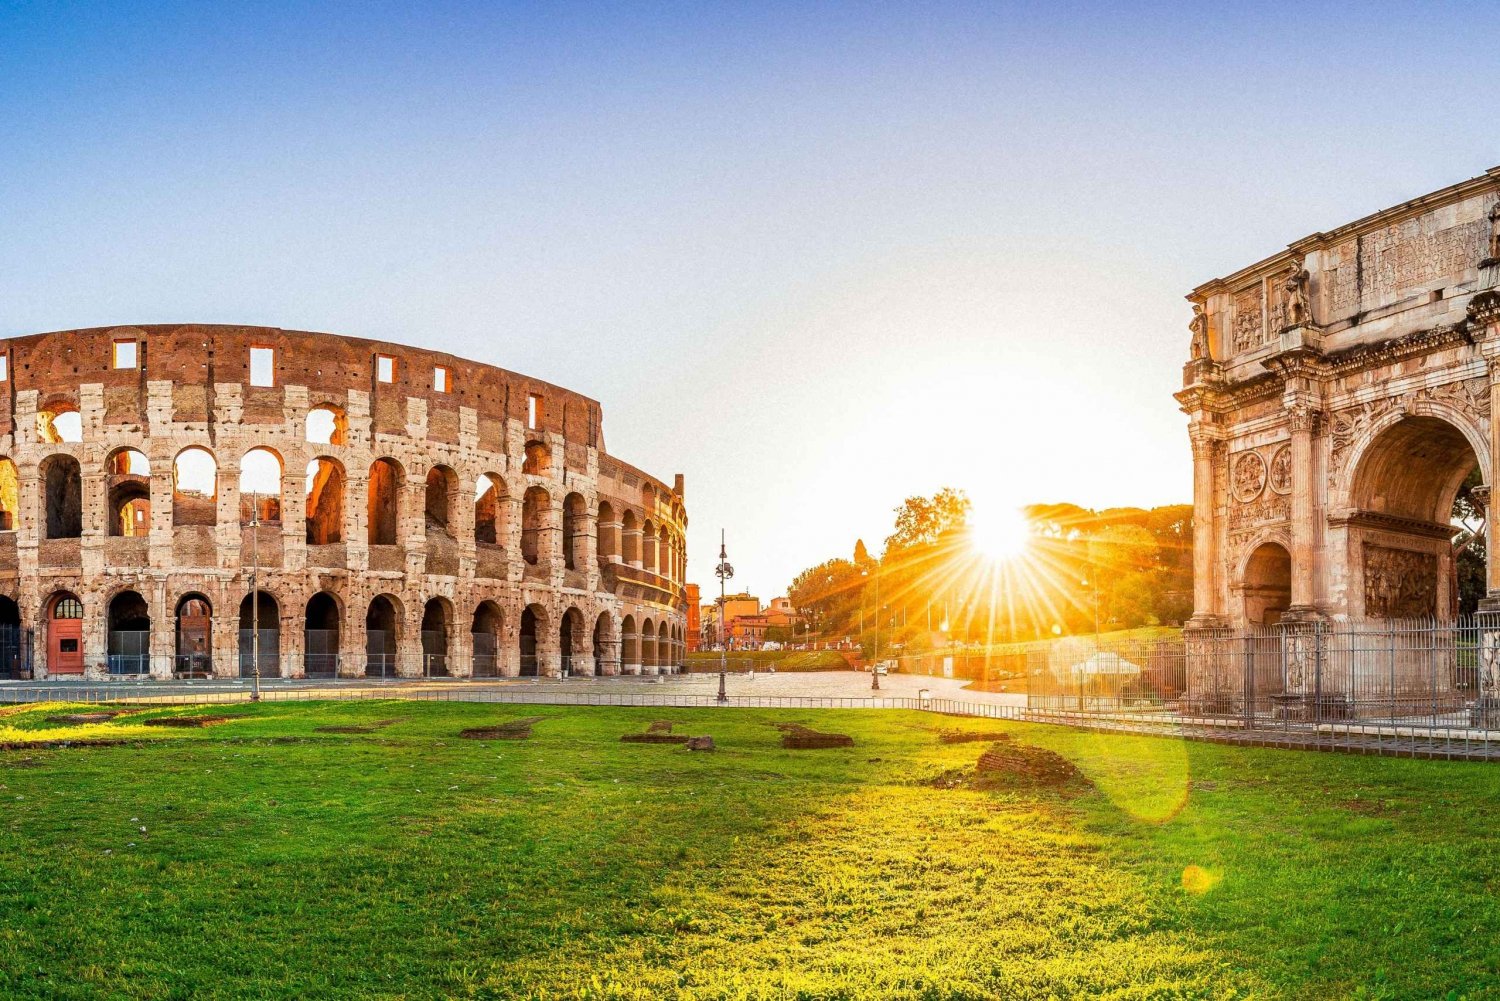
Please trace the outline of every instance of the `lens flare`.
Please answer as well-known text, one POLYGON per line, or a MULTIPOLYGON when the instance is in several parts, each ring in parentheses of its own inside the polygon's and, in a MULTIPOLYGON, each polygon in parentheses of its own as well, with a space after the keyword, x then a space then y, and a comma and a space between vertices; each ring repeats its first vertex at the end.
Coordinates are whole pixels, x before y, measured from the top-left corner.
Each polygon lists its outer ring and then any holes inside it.
POLYGON ((1031 526, 1019 510, 1002 508, 978 513, 969 527, 970 543, 980 555, 996 560, 1012 559, 1023 554, 1028 547, 1031 535, 1031 526))

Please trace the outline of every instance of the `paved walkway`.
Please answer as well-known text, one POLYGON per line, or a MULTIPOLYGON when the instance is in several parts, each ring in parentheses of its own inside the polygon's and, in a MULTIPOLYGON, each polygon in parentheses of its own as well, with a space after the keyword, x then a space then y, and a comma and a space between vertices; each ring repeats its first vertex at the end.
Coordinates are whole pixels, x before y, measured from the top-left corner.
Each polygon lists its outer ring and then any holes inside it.
MULTIPOLYGON (((603 678, 450 680, 446 679, 324 679, 320 680, 264 679, 260 684, 267 698, 316 698, 320 692, 332 697, 396 697, 417 693, 438 694, 447 699, 485 701, 496 691, 574 696, 635 694, 666 697, 681 696, 714 697, 718 688, 718 674, 684 674, 655 677, 624 676, 603 678)), ((872 699, 917 698, 924 688, 935 698, 1025 708, 1025 694, 988 693, 965 689, 966 680, 901 674, 882 676, 880 691, 871 691, 869 673, 843 671, 828 672, 729 674, 726 688, 729 696, 752 698, 872 699)), ((0 701, 63 701, 87 698, 91 700, 188 701, 195 697, 248 695, 252 687, 249 679, 226 680, 85 682, 72 680, 39 682, 23 681, 0 682, 0 701)))

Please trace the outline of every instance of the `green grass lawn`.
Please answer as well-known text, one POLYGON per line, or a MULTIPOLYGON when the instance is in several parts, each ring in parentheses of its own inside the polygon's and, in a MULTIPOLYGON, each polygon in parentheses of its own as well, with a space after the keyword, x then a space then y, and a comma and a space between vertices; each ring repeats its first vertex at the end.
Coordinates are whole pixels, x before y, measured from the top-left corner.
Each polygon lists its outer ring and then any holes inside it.
POLYGON ((1058 751, 1085 775, 1066 786, 977 788, 962 781, 987 744, 940 744, 942 729, 991 730, 1002 724, 908 712, 598 709, 384 701, 157 710, 87 727, 47 724, 51 706, 0 716, 0 878, 0 997, 967 998, 1500 997, 1500 767, 1249 749, 1004 724, 1017 741, 1058 751), (658 718, 717 740, 713 754, 617 740, 658 718), (782 750, 772 720, 854 735, 852 749, 782 750), (527 742, 459 740, 461 728, 542 715, 527 742), (150 729, 141 718, 194 711, 229 712, 234 720, 203 730, 150 729), (125 737, 125 746, 14 749, 18 741, 125 737), (357 735, 320 733, 316 727, 400 720, 357 735))

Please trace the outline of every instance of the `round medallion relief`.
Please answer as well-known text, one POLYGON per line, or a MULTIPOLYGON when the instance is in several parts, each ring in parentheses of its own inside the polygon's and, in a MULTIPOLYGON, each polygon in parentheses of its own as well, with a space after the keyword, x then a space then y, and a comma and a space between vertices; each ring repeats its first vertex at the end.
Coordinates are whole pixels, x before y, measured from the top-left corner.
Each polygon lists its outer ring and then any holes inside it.
POLYGON ((1233 493, 1237 500, 1244 502, 1252 501, 1261 494, 1266 484, 1267 476, 1267 467, 1265 461, 1258 452, 1248 451, 1238 456, 1233 464, 1232 479, 1233 493))
POLYGON ((1274 492, 1284 495, 1290 493, 1292 488, 1291 462, 1292 456, 1289 445, 1284 445, 1274 453, 1269 465, 1269 485, 1274 492))

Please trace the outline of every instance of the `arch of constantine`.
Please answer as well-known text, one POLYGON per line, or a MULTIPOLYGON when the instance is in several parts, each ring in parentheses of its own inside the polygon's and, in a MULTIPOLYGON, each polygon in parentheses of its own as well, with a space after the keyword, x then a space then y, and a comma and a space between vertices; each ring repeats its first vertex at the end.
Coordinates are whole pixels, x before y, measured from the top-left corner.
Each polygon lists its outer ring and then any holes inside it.
MULTIPOLYGON (((1178 400, 1189 419, 1194 466, 1195 630, 1247 628, 1281 623, 1452 619, 1458 611, 1452 509, 1461 489, 1481 510, 1487 507, 1500 453, 1500 317, 1500 167, 1485 174, 1294 243, 1286 250, 1194 289, 1191 352, 1178 400)), ((1488 603, 1500 596, 1500 574, 1493 559, 1487 569, 1488 603)))
POLYGON ((564 388, 445 354, 357 338, 270 328, 187 324, 64 331, 0 341, 0 672, 38 677, 234 677, 254 672, 285 676, 484 676, 655 673, 678 665, 685 646, 686 517, 681 474, 669 485, 605 453, 600 404, 564 388))

